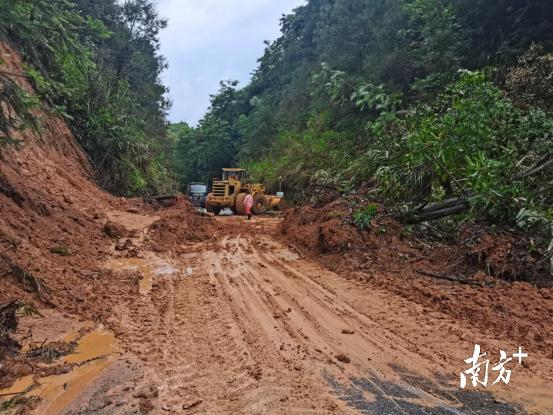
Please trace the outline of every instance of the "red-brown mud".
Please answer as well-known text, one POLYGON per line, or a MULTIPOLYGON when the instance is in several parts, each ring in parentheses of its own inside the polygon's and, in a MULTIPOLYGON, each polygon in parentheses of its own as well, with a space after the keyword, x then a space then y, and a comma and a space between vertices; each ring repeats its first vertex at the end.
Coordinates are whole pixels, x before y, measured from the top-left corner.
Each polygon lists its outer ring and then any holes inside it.
MULTIPOLYGON (((115 199, 95 186, 90 166, 62 120, 39 111, 43 129, 18 132, 19 146, 3 150, 0 164, 0 304, 15 300, 33 304, 43 316, 20 316, 17 331, 9 334, 23 346, 20 350, 4 350, 0 360, 0 388, 0 405, 9 413, 42 414, 183 414, 202 413, 291 414, 420 413, 553 414, 552 291, 527 284, 513 284, 483 275, 459 248, 432 246, 403 234, 400 226, 391 220, 379 222, 372 231, 361 233, 343 219, 349 212, 341 203, 289 212, 281 225, 279 218, 257 217, 250 223, 240 217, 208 218, 197 216, 183 200, 172 208, 157 210, 140 200, 115 199), (501 349, 512 353, 522 346, 531 356, 521 365, 514 365, 511 383, 476 392, 459 390, 459 375, 477 342, 494 357, 501 349), (460 273, 470 279, 470 286, 438 277, 460 273)), ((22 73, 21 60, 5 45, 1 46, 3 69, 22 73)))
POLYGON ((315 258, 330 269, 368 286, 382 289, 425 306, 425 312, 439 311, 486 331, 490 335, 500 338, 508 338, 553 358, 553 333, 549 328, 553 326, 553 288, 540 288, 526 282, 509 283, 502 278, 488 275, 482 268, 491 267, 499 274, 521 273, 530 259, 517 245, 517 239, 509 235, 494 235, 481 231, 472 234, 471 243, 466 243, 470 233, 465 232, 462 238, 463 242, 455 245, 430 244, 406 235, 399 224, 390 219, 375 219, 370 229, 366 231, 358 231, 353 225, 343 220, 349 215, 346 207, 338 201, 319 209, 308 207, 289 211, 280 226, 280 231, 288 243, 315 258))

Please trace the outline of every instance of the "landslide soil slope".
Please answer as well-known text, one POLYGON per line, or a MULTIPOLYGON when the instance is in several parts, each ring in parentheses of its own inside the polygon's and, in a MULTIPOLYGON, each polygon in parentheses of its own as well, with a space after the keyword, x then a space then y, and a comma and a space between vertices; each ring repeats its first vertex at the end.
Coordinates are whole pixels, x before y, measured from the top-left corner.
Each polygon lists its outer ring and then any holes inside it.
MULTIPOLYGON (((0 303, 18 299, 36 304, 44 317, 23 317, 14 337, 24 345, 23 353, 3 355, 0 370, 0 388, 19 380, 0 405, 6 413, 56 414, 192 414, 268 413, 467 414, 553 413, 552 384, 553 365, 550 349, 551 292, 523 286, 531 312, 525 315, 521 300, 501 311, 487 302, 495 293, 477 287, 472 291, 428 279, 416 279, 409 269, 419 251, 390 236, 385 242, 368 239, 375 251, 359 250, 366 259, 364 267, 347 266, 349 261, 359 265, 359 257, 338 249, 345 241, 337 232, 342 227, 335 214, 331 224, 317 227, 316 240, 324 248, 313 250, 311 259, 303 256, 312 232, 296 222, 284 240, 278 234, 279 219, 259 218, 248 224, 239 217, 210 219, 195 216, 186 203, 159 212, 139 201, 113 198, 94 185, 89 165, 63 121, 38 111, 43 127, 39 132, 27 131, 16 133, 21 145, 4 152, 0 164, 0 303), (531 356, 523 365, 513 364, 512 384, 477 390, 459 390, 459 375, 477 342, 495 357, 501 349, 512 353, 522 345, 531 356), (527 342, 520 328, 525 321, 532 336, 527 342), (60 351, 47 362, 43 351, 60 351), (502 323, 499 329, 492 327, 495 317, 502 323), (504 324, 511 318, 515 322, 512 330, 504 324), (536 321, 540 309, 545 322, 536 321), (381 272, 392 267, 394 276, 381 272), (470 295, 477 296, 471 309, 470 295), (393 259, 394 251, 404 256, 393 259)), ((17 55, 2 44, 2 63, 10 72, 23 72, 17 55)), ((513 297, 520 293, 516 286, 504 290, 513 297)))
MULTIPOLYGON (((105 219, 105 212, 118 205, 118 201, 99 189, 92 181, 92 171, 83 153, 63 121, 43 111, 36 110, 35 115, 41 125, 38 131, 30 129, 12 132, 12 136, 18 143, 14 146, 2 148, 0 162, 0 270, 3 276, 0 280, 0 301, 4 302, 14 298, 33 299, 38 296, 46 303, 62 305, 72 311, 83 312, 82 301, 86 296, 79 281, 84 280, 96 263, 96 259, 107 255, 110 247, 106 244, 102 229, 105 219)), ((22 63, 18 55, 5 44, 1 43, 2 70, 10 73, 23 74, 22 63)), ((31 87, 22 76, 16 79, 26 91, 32 92, 31 87)))

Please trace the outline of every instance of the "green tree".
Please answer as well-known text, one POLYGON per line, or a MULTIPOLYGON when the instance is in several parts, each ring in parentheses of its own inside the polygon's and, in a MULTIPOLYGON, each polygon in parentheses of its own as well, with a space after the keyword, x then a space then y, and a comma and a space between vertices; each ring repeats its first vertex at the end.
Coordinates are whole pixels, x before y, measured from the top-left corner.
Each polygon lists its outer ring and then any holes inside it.
MULTIPOLYGON (((166 113, 170 103, 163 97, 167 91, 160 81, 160 74, 167 67, 164 58, 159 55, 159 33, 166 25, 166 21, 158 17, 153 1, 146 0, 128 0, 121 3, 114 0, 78 0, 74 2, 67 0, 2 0, 0 4, 0 34, 3 40, 11 42, 24 58, 29 68, 27 73, 46 109, 65 116, 75 135, 89 156, 97 171, 99 182, 113 192, 121 194, 144 194, 156 192, 171 185, 172 179, 169 169, 172 153, 172 143, 167 137, 166 113)), ((14 92, 2 102, 11 102, 11 108, 17 107, 23 118, 30 113, 23 110, 28 102, 14 92)), ((7 120, 3 125, 14 124, 13 120, 7 120)))

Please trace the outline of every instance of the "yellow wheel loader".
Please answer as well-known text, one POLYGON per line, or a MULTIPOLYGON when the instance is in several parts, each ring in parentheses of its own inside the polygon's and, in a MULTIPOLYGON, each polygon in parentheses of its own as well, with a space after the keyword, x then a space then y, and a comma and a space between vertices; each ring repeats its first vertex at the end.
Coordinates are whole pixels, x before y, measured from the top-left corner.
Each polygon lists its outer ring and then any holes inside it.
POLYGON ((244 199, 247 194, 251 194, 255 200, 252 208, 252 212, 257 215, 265 213, 271 209, 278 209, 283 196, 267 195, 264 184, 255 184, 250 182, 247 170, 238 168, 224 168, 222 179, 213 179, 212 192, 207 195, 206 202, 206 209, 210 212, 217 214, 223 209, 228 208, 232 209, 236 214, 243 215, 246 213, 243 205, 244 199))

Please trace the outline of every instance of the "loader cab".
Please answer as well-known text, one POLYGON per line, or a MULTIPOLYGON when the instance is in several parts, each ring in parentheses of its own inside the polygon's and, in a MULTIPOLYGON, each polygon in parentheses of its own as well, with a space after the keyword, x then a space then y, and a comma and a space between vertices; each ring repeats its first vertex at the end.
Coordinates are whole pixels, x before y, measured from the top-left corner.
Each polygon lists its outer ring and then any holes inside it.
POLYGON ((238 181, 243 183, 248 182, 249 178, 247 170, 243 169, 223 169, 223 174, 222 181, 232 181, 230 180, 238 181))
POLYGON ((223 174, 222 181, 225 185, 227 189, 226 194, 228 196, 233 195, 235 196, 243 190, 248 181, 248 171, 244 169, 232 168, 223 169, 223 174))
POLYGON ((212 192, 214 196, 218 197, 227 198, 225 199, 236 197, 239 193, 243 191, 248 180, 248 174, 245 169, 233 168, 227 168, 222 171, 222 179, 214 179, 213 183, 212 192))

